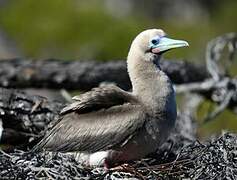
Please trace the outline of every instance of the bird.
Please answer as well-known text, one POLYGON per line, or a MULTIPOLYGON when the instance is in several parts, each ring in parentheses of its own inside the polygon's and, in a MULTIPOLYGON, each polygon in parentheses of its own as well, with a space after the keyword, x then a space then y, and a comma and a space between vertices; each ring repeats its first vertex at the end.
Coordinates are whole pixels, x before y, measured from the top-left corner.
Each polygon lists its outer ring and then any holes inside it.
POLYGON ((71 98, 75 101, 62 109, 60 116, 56 124, 48 131, 44 137, 33 149, 39 151, 43 150, 61 152, 78 153, 77 157, 86 165, 91 166, 103 166, 107 168, 111 168, 121 164, 140 159, 157 150, 168 137, 175 123, 177 114, 175 92, 171 81, 164 71, 160 68, 160 60, 163 53, 175 48, 190 46, 187 41, 168 38, 166 33, 161 29, 149 29, 138 34, 132 42, 127 58, 127 68, 132 86, 132 91, 128 92, 114 85, 109 85, 93 88, 92 90, 71 98))

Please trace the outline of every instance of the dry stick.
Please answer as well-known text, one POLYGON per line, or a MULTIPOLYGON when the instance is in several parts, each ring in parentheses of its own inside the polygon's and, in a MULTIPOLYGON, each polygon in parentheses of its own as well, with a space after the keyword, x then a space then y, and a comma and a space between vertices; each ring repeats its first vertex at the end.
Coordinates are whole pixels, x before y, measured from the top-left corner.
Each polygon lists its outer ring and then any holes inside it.
POLYGON ((218 107, 204 118, 204 121, 205 123, 210 121, 212 120, 218 115, 226 109, 229 104, 231 100, 231 99, 235 93, 235 91, 231 90, 233 91, 229 91, 224 99, 218 107))
MULTIPOLYGON (((148 165, 149 169, 153 170, 160 169, 164 169, 166 167, 171 165, 172 164, 174 163, 172 162, 168 162, 170 163, 166 163, 150 166, 149 167, 148 165)), ((177 161, 177 163, 181 163, 191 160, 189 159, 183 159, 185 160, 181 160, 177 161)), ((140 167, 137 169, 142 170, 146 170, 146 167, 140 167)))
MULTIPOLYGON (((146 166, 144 167, 148 168, 144 170, 148 170, 151 174, 152 172, 153 177, 155 174, 154 172, 151 168, 150 170, 150 166, 145 162, 141 161, 142 164, 146 166)), ((137 168, 139 172, 139 170, 143 171, 141 169, 137 168)))
MULTIPOLYGON (((187 165, 193 163, 193 162, 197 157, 198 159, 198 155, 196 158, 192 159, 190 159, 178 160, 179 156, 182 153, 180 152, 179 154, 173 162, 165 163, 153 166, 149 166, 149 170, 161 170, 170 171, 167 173, 172 174, 174 173, 171 173, 171 171, 175 166, 175 164, 177 168, 181 168, 178 166, 182 166, 187 165), (168 170, 166 170, 166 167, 168 167, 168 170), (172 167, 169 166, 173 165, 172 166, 172 167)), ((198 152, 196 153, 200 154, 205 151, 208 147, 206 147, 202 149, 198 152)), ((140 170, 147 170, 147 167, 140 167, 142 168, 137 168, 140 170)))

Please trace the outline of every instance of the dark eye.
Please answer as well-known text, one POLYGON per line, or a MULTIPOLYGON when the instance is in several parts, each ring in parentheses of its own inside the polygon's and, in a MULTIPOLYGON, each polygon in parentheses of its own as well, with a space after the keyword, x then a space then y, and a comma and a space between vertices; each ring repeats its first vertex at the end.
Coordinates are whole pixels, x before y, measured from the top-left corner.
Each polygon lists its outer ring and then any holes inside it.
POLYGON ((159 40, 157 39, 153 39, 151 42, 152 44, 157 45, 159 42, 159 40))

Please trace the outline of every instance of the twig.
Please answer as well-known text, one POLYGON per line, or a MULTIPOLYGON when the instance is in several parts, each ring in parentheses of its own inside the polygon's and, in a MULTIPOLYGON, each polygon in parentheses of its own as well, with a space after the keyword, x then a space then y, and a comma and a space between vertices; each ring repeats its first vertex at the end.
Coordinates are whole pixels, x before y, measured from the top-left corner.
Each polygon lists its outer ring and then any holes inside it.
POLYGON ((205 117, 203 122, 206 123, 211 121, 212 120, 218 115, 226 109, 229 104, 232 97, 235 93, 234 91, 229 91, 224 99, 218 107, 213 111, 206 116, 208 117, 205 117))

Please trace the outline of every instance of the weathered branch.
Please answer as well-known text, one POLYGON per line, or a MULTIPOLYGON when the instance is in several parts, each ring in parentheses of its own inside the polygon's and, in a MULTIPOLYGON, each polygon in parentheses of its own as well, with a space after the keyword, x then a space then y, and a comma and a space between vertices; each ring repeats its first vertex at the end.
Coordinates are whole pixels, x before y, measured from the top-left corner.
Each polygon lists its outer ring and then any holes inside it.
POLYGON ((206 96, 209 99, 218 104, 214 111, 206 115, 204 121, 207 122, 213 119, 222 112, 223 112, 226 107, 231 108, 236 114, 237 112, 237 77, 231 77, 229 72, 229 68, 233 62, 235 55, 237 51, 237 33, 227 33, 212 40, 208 43, 206 53, 206 66, 209 73, 211 77, 202 82, 195 82, 176 86, 176 92, 192 92, 199 93, 206 96), (228 56, 227 58, 223 58, 223 54, 227 54, 228 56), (228 49, 227 53, 223 50, 228 49), (219 63, 222 62, 222 65, 219 63))
MULTIPOLYGON (((71 61, 49 60, 36 61, 21 59, 14 59, 10 60, 0 60, 0 87, 22 88, 35 87, 56 89, 60 89, 62 88, 67 89, 88 90, 99 85, 102 82, 111 82, 115 83, 122 88, 127 90, 131 87, 126 67, 126 62, 124 61, 101 62, 91 61, 71 61)), ((171 78, 173 82, 177 84, 202 81, 208 77, 208 74, 204 66, 189 63, 182 61, 169 61, 162 61, 161 66, 164 70, 171 78)))
POLYGON ((19 145, 29 143, 30 139, 40 135, 45 129, 49 123, 56 119, 58 114, 60 110, 63 106, 63 104, 56 102, 48 102, 45 98, 38 96, 34 96, 28 95, 20 91, 9 89, 0 88, 0 121, 2 122, 3 130, 2 134, 0 134, 0 143, 3 144, 19 145))

